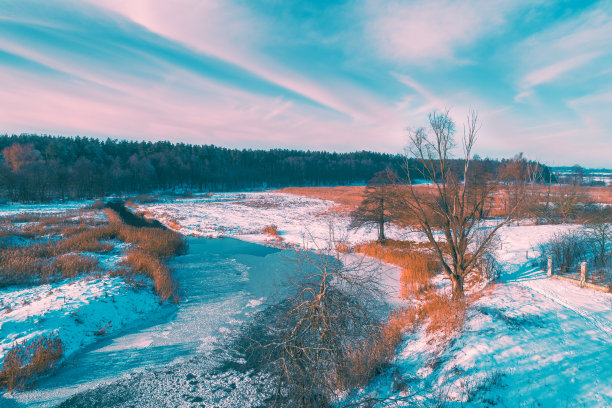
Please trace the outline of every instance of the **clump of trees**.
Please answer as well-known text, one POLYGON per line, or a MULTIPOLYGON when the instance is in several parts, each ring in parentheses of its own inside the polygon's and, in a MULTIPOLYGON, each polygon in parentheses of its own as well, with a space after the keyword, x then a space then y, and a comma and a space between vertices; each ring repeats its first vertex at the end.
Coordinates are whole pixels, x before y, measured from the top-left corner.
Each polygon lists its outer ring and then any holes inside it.
POLYGON ((368 179, 376 172, 388 167, 399 169, 402 162, 400 156, 373 152, 334 153, 317 151, 229 149, 210 145, 197 146, 179 143, 122 141, 109 139, 102 141, 91 138, 72 138, 30 135, 12 136, 0 136, 0 197, 5 196, 13 200, 28 201, 43 201, 55 199, 72 199, 100 197, 116 194, 146 193, 156 190, 186 189, 202 191, 305 185, 355 184, 368 179))

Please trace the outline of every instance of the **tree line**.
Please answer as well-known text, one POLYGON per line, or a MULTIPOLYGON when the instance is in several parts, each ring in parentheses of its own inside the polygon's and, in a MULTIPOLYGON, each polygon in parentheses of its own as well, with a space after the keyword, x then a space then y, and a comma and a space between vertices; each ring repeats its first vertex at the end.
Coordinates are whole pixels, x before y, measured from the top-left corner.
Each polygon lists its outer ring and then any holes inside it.
MULTIPOLYGON (((229 190, 294 186, 352 184, 363 183, 379 171, 388 169, 399 174, 407 169, 415 179, 423 172, 419 161, 402 155, 365 151, 346 153, 276 149, 266 150, 232 149, 210 145, 175 144, 165 141, 155 142, 108 139, 104 141, 86 137, 60 137, 44 135, 0 135, 0 195, 15 201, 42 201, 101 197, 113 194, 127 194, 178 189, 202 191, 225 191, 229 190)), ((495 173, 507 160, 477 159, 479 172, 495 173)), ((449 160, 449 166, 461 167, 461 160, 449 160)))

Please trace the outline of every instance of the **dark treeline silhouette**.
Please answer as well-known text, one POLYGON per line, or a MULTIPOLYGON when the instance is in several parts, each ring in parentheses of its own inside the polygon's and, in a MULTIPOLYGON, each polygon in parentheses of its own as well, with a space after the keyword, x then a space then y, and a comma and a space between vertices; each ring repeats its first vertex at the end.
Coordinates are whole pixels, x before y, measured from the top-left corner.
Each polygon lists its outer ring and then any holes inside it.
MULTIPOLYGON (((231 149, 209 145, 173 144, 169 142, 142 142, 108 139, 104 141, 95 138, 79 137, 74 138, 23 134, 0 136, 0 195, 16 201, 40 201, 102 197, 114 194, 145 193, 162 190, 184 189, 202 191, 215 191, 292 186, 353 184, 366 182, 378 171, 389 169, 399 174, 405 166, 405 156, 366 151, 347 153, 333 153, 320 151, 231 149)), ((485 159, 479 163, 483 171, 494 173, 504 161, 485 159)), ((419 177, 415 162, 409 161, 409 167, 415 178, 419 177)))

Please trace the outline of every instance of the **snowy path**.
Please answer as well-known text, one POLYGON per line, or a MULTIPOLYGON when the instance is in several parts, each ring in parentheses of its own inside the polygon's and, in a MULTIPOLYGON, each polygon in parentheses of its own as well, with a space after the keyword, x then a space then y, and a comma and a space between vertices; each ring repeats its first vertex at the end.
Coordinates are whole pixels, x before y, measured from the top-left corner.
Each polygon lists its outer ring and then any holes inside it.
MULTIPOLYGON (((502 248, 495 254, 504 267, 504 273, 492 292, 476 302, 470 310, 463 331, 441 354, 429 344, 431 340, 419 333, 406 341, 398 356, 397 363, 400 371, 419 396, 417 400, 445 400, 450 407, 612 407, 612 295, 582 288, 567 282, 546 277, 545 273, 526 259, 527 251, 534 257, 534 247, 557 231, 573 227, 567 226, 514 226, 501 229, 502 248)), ((385 385, 379 384, 382 394, 392 394, 385 385)))

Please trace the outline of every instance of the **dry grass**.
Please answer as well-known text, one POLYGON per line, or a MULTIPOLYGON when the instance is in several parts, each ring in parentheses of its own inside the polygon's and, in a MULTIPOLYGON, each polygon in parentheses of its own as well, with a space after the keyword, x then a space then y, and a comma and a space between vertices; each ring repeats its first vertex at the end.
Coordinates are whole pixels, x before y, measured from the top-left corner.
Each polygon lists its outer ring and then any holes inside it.
POLYGON ((100 270, 98 258, 88 255, 87 256, 76 254, 66 254, 54 258, 50 266, 52 270, 52 275, 61 274, 61 278, 72 278, 82 274, 90 274, 100 270))
POLYGON ((21 389, 27 386, 39 376, 54 369, 57 363, 62 358, 64 346, 58 337, 41 335, 31 340, 26 340, 13 346, 6 354, 0 374, 0 387, 5 387, 10 391, 14 389, 21 389))
POLYGON ((279 231, 276 225, 268 225, 262 229, 262 233, 270 235, 275 237, 279 237, 280 236, 279 231))
POLYGON ((396 311, 391 312, 388 319, 382 326, 379 331, 349 349, 343 362, 339 367, 335 381, 341 389, 352 389, 365 386, 391 362, 395 355, 396 350, 402 339, 405 332, 413 330, 419 321, 416 308, 402 308, 396 311))
POLYGON ((121 222, 117 214, 112 210, 108 209, 106 210, 110 223, 109 225, 112 232, 112 236, 124 242, 130 243, 136 246, 140 249, 152 255, 163 258, 167 258, 181 253, 185 248, 185 243, 181 235, 173 231, 167 229, 147 227, 136 227, 127 225, 121 222))
POLYGON ((131 244, 125 262, 132 270, 117 274, 133 280, 135 274, 143 275, 151 279, 161 300, 176 299, 175 293, 176 285, 173 280, 169 269, 164 265, 164 260, 185 250, 185 242, 180 234, 164 228, 159 228, 155 223, 137 219, 143 226, 132 226, 124 223, 118 213, 110 209, 104 209, 109 221, 105 222, 95 221, 93 217, 83 217, 79 220, 73 220, 74 214, 45 217, 36 214, 29 217, 22 215, 15 217, 19 220, 27 220, 28 224, 20 229, 12 223, 3 223, 0 228, 8 234, 24 236, 26 228, 28 236, 36 237, 29 245, 17 245, 0 248, 0 287, 21 284, 52 281, 63 278, 71 278, 83 274, 89 274, 101 271, 97 258, 83 253, 104 253, 113 250, 114 246, 109 240, 118 240, 131 244))
MULTIPOLYGON (((340 211, 348 212, 357 207, 363 199, 364 186, 337 186, 335 187, 291 187, 278 190, 280 192, 333 201, 341 205, 340 211)), ((580 194, 597 203, 612 204, 612 188, 608 187, 590 187, 582 186, 578 187, 580 194)), ((508 193, 501 188, 498 192, 493 195, 493 200, 489 203, 491 206, 491 211, 490 216, 494 217, 506 215, 506 210, 504 202, 508 193)), ((527 194, 531 197, 539 197, 543 199, 546 195, 548 190, 548 186, 541 185, 527 186, 527 194)), ((416 193, 425 197, 430 196, 435 192, 434 187, 429 185, 416 185, 415 188, 416 193)), ((555 185, 551 187, 551 195, 560 194, 564 187, 555 185)), ((404 220, 404 224, 410 224, 411 220, 404 220)))
POLYGON ((451 296, 433 292, 429 292, 425 298, 425 302, 420 306, 419 314, 423 317, 428 317, 428 323, 425 331, 429 334, 437 333, 444 336, 448 336, 462 327, 464 322, 467 305, 466 299, 457 300, 453 300, 451 296))
POLYGON ((407 298, 414 294, 423 293, 430 289, 430 279, 437 274, 440 268, 439 263, 434 256, 426 252, 430 245, 423 243, 417 243, 410 241, 404 241, 386 240, 382 243, 376 242, 372 242, 356 245, 354 249, 355 251, 381 260, 388 263, 398 266, 402 269, 400 279, 401 288, 400 293, 402 297, 407 298))
POLYGON ((339 204, 354 208, 355 207, 360 204, 363 199, 363 194, 365 190, 365 186, 336 186, 334 187, 290 187, 278 190, 279 192, 333 201, 339 204))
POLYGON ((130 268, 131 272, 146 276, 153 281, 157 295, 162 301, 166 301, 170 299, 175 302, 179 301, 177 293, 177 286, 172 277, 171 272, 167 266, 158 258, 140 249, 137 249, 130 252, 122 263, 130 268))

